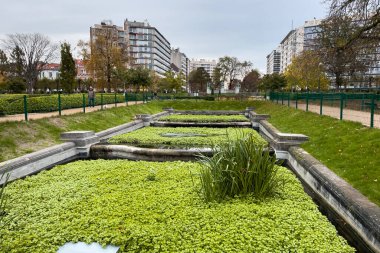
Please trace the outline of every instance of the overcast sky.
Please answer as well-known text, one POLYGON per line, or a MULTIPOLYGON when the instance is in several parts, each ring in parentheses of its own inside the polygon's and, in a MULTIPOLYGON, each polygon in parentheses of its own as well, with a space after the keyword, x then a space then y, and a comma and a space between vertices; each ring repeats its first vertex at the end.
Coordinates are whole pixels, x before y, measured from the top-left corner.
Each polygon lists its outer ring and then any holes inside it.
POLYGON ((225 55, 235 56, 242 60, 248 60, 254 63, 254 67, 265 73, 266 67, 266 55, 276 48, 279 43, 290 30, 293 22, 294 27, 300 26, 307 20, 323 18, 326 14, 327 9, 321 0, 101 0, 0 0, 1 11, 0 20, 0 37, 15 33, 32 33, 37 32, 47 35, 55 42, 69 41, 74 47, 78 39, 89 40, 89 27, 103 20, 112 20, 114 24, 122 26, 125 19, 140 21, 147 19, 150 24, 158 29, 169 41, 172 47, 178 47, 190 58, 197 58, 216 59, 225 55))

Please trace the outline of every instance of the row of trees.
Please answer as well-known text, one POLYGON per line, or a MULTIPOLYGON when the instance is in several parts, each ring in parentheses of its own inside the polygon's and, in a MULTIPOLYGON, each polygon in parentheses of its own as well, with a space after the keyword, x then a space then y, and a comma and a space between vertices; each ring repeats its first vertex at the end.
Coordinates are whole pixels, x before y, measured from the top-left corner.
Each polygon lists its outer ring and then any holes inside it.
POLYGON ((261 75, 257 69, 252 69, 252 63, 247 61, 240 61, 235 57, 226 56, 219 59, 219 62, 214 70, 214 71, 211 77, 204 68, 199 68, 194 70, 190 73, 189 80, 190 90, 194 92, 206 92, 208 85, 211 90, 212 95, 215 89, 219 91, 225 83, 228 89, 234 89, 237 84, 240 84, 240 92, 256 92, 259 90, 273 90, 285 88, 287 83, 285 76, 277 74, 260 76, 261 75))
POLYGON ((185 86, 185 78, 183 73, 176 74, 172 71, 168 71, 163 77, 159 77, 155 72, 131 63, 124 49, 112 43, 108 37, 108 33, 97 36, 96 40, 92 42, 87 42, 79 41, 78 46, 87 71, 93 78, 86 80, 76 79, 77 74, 70 44, 64 42, 60 46, 60 56, 61 60, 60 69, 60 74, 58 80, 42 79, 38 78, 40 71, 44 69, 45 65, 57 59, 59 46, 51 42, 48 37, 37 33, 35 34, 19 34, 9 35, 2 42, 2 47, 5 50, 0 50, 0 90, 20 93, 26 91, 31 94, 36 90, 58 90, 63 89, 65 92, 70 93, 77 89, 82 90, 86 89, 90 86, 94 86, 99 90, 105 91, 133 89, 136 90, 145 89, 148 87, 155 91, 169 92, 182 90, 180 89, 185 86))
POLYGON ((220 90, 224 84, 227 84, 227 89, 234 89, 237 84, 241 84, 244 91, 256 91, 259 76, 259 72, 256 70, 252 70, 252 63, 248 61, 241 61, 235 57, 226 56, 219 58, 218 63, 210 77, 209 73, 203 68, 198 68, 189 73, 189 79, 190 91, 196 91, 205 92, 208 85, 211 90, 212 94, 216 89, 220 90))

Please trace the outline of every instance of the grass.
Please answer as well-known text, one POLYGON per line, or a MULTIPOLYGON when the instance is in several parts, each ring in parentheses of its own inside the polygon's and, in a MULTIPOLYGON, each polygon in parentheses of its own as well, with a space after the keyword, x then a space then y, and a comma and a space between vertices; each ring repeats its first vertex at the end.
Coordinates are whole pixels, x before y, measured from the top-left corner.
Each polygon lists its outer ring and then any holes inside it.
POLYGON ((15 253, 33 252, 50 253, 57 252, 58 247, 70 241, 97 242, 103 245, 110 244, 120 246, 122 252, 311 252, 335 252, 350 253, 354 251, 320 212, 294 175, 285 168, 279 168, 279 172, 287 181, 282 194, 259 203, 251 198, 238 198, 222 203, 205 203, 196 190, 200 187, 199 179, 190 175, 199 173, 200 166, 196 163, 174 162, 136 162, 121 160, 93 160, 70 163, 9 184, 7 190, 9 198, 5 227, 0 228, 0 252, 15 253))
POLYGON ((294 109, 269 103, 257 103, 257 113, 267 113, 271 115, 270 122, 282 132, 299 133, 309 136, 310 140, 301 146, 316 158, 366 196, 373 202, 380 206, 380 162, 379 156, 380 152, 380 129, 372 129, 355 122, 343 121, 326 116, 321 116, 317 114, 294 109))
POLYGON ((132 121, 136 114, 149 113, 153 114, 162 111, 162 106, 157 103, 140 105, 134 105, 127 107, 121 107, 113 108, 102 111, 98 111, 85 114, 81 113, 59 117, 48 118, 46 119, 32 120, 28 122, 8 122, 0 123, 0 161, 4 161, 10 159, 57 144, 61 143, 60 138, 60 132, 76 130, 92 130, 96 132, 100 131, 122 124, 132 121))
POLYGON ((375 203, 380 206, 380 161, 379 157, 380 151, 380 129, 370 129, 358 123, 343 121, 328 117, 266 102, 253 101, 164 101, 128 107, 113 108, 100 112, 73 115, 27 122, 0 123, 0 160, 3 161, 59 143, 59 134, 64 131, 77 130, 89 130, 100 131, 132 120, 135 114, 144 113, 155 113, 161 111, 163 107, 172 107, 179 110, 195 110, 199 109, 218 110, 242 110, 248 107, 255 107, 257 112, 271 114, 270 122, 282 132, 301 133, 310 137, 310 141, 302 145, 304 149, 322 162, 338 175, 344 179, 375 203))
POLYGON ((214 156, 210 157, 205 156, 201 156, 201 162, 202 166, 200 175, 201 181, 201 191, 206 202, 217 201, 222 201, 229 198, 251 195, 258 199, 263 199, 269 196, 273 196, 276 192, 280 190, 282 179, 277 176, 278 169, 275 165, 276 161, 276 156, 270 156, 268 150, 264 150, 264 146, 256 143, 256 137, 249 133, 240 132, 237 137, 233 138, 227 137, 226 142, 219 143, 213 147, 214 152, 214 156))

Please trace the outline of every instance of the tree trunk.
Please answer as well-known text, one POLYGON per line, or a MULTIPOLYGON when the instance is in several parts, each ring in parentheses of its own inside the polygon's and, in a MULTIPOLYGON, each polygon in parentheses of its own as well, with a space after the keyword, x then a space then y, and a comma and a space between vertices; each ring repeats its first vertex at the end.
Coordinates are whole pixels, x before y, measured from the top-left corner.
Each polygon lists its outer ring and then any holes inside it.
POLYGON ((339 91, 341 84, 342 86, 342 81, 341 74, 340 72, 336 72, 335 75, 336 81, 335 79, 336 83, 336 86, 339 91))

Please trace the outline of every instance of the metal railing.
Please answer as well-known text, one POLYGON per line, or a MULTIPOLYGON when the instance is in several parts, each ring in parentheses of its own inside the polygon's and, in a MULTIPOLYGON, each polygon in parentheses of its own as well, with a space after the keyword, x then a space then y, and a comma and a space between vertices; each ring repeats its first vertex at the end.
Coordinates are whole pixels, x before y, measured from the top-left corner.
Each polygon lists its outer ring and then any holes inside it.
POLYGON ((317 113, 321 115, 326 115, 337 118, 360 122, 363 124, 372 127, 380 127, 380 95, 372 93, 310 93, 282 92, 270 92, 269 97, 272 102, 283 105, 317 113))

